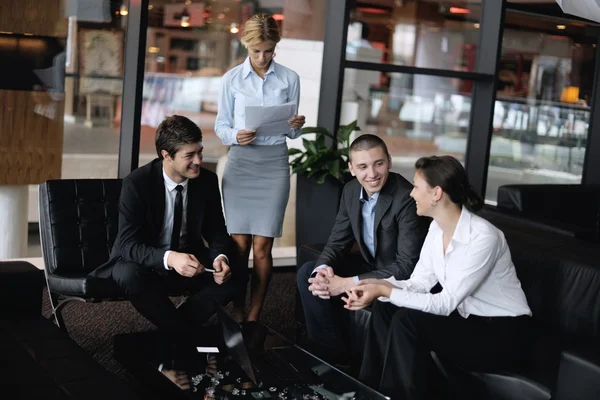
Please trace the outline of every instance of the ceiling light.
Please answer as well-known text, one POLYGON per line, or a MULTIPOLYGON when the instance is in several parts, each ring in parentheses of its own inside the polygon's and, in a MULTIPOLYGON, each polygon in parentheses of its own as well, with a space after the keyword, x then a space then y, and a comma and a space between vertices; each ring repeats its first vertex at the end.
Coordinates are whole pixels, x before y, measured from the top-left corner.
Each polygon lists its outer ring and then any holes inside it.
POLYGON ((120 6, 120 10, 119 11, 121 15, 128 15, 128 10, 127 5, 124 4, 120 6))
POLYGON ((230 28, 229 31, 234 34, 238 33, 239 31, 238 24, 234 22, 230 24, 230 28))
POLYGON ((469 14, 470 12, 470 10, 466 8, 456 7, 450 7, 449 10, 450 13, 455 14, 469 14))
POLYGON ((566 25, 557 25, 556 28, 560 30, 564 30, 566 29, 566 25))
POLYGON ((190 16, 187 10, 187 8, 184 8, 181 13, 181 18, 180 25, 183 27, 189 27, 190 25, 190 16))

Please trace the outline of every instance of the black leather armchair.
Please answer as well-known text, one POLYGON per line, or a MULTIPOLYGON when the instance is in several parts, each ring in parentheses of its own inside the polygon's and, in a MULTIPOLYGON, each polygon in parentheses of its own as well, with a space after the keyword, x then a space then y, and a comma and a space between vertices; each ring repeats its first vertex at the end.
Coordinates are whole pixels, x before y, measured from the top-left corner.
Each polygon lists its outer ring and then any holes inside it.
POLYGON ((72 300, 95 302, 109 300, 126 300, 125 294, 113 280, 89 277, 88 273, 107 261, 117 233, 118 225, 118 205, 121 188, 121 179, 81 179, 77 180, 51 180, 39 185, 40 236, 47 284, 53 314, 56 324, 66 330, 61 312, 64 306, 72 300))

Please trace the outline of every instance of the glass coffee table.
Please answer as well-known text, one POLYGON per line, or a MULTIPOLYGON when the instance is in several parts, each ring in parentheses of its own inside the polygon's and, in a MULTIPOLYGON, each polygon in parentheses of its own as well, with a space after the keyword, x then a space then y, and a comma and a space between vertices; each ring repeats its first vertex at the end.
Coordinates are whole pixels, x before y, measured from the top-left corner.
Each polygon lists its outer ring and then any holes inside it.
POLYGON ((218 324, 205 327, 201 330, 175 337, 169 337, 157 331, 115 335, 114 344, 114 357, 157 398, 174 399, 365 399, 388 399, 386 397, 306 351, 264 325, 257 323, 244 329, 244 342, 241 346, 247 350, 251 365, 251 371, 232 347, 231 338, 225 343, 222 326, 218 324))

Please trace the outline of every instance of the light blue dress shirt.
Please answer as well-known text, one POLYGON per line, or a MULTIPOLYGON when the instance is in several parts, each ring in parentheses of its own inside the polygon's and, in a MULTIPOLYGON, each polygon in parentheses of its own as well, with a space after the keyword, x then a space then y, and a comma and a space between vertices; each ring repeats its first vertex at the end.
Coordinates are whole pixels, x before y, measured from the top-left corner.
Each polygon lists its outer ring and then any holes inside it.
POLYGON ((375 209, 377 201, 379 196, 379 192, 375 193, 369 198, 364 199, 364 190, 365 189, 361 190, 360 201, 362 204, 362 233, 364 242, 371 255, 371 256, 375 257, 374 242, 374 231, 375 209))
MULTIPOLYGON (((245 129, 245 106, 270 106, 279 105, 289 102, 295 102, 297 115, 300 93, 300 84, 298 74, 290 69, 279 64, 272 60, 263 80, 251 67, 249 56, 243 63, 233 68, 222 77, 218 103, 218 112, 215 124, 215 131, 225 146, 239 144, 236 137, 238 130, 245 129)), ((274 145, 286 143, 286 136, 293 139, 301 135, 301 128, 290 128, 288 132, 282 132, 282 136, 257 136, 252 145, 274 145)))

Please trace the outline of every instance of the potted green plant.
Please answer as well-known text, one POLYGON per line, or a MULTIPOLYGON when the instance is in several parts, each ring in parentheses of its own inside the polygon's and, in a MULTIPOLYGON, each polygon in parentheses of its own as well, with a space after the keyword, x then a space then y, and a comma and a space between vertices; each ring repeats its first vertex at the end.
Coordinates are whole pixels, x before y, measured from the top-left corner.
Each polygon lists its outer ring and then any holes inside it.
POLYGON ((321 127, 306 127, 302 129, 302 134, 316 134, 315 140, 303 139, 304 150, 293 148, 288 151, 289 156, 296 156, 289 162, 292 169, 292 173, 312 178, 319 184, 323 184, 328 176, 338 180, 343 183, 347 182, 348 166, 348 153, 350 145, 350 138, 353 131, 360 130, 356 120, 349 124, 340 126, 336 138, 331 134, 328 129, 321 127), (332 139, 328 145, 327 138, 332 139))
POLYGON ((348 156, 352 132, 360 130, 356 120, 349 124, 340 126, 335 137, 324 127, 307 127, 302 129, 302 134, 316 134, 315 140, 303 139, 304 150, 292 148, 288 150, 291 158, 290 164, 293 173, 297 173, 296 195, 296 238, 297 254, 300 255, 300 246, 307 244, 325 243, 330 233, 335 220, 343 187, 351 178, 348 167, 348 156))

